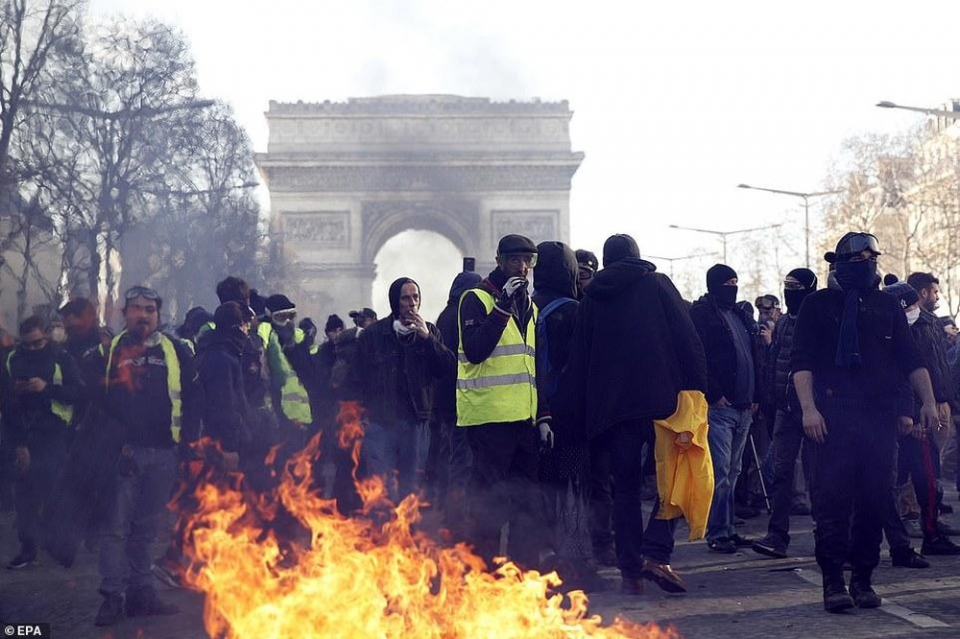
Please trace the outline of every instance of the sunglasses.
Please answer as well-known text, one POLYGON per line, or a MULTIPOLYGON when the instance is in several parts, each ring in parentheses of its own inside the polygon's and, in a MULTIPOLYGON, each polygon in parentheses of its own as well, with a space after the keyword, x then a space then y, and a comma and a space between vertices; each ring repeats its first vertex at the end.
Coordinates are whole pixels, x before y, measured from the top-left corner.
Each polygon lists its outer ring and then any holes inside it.
POLYGON ((837 254, 843 256, 853 254, 857 254, 867 250, 877 255, 881 254, 877 238, 874 235, 866 233, 859 233, 846 239, 838 249, 837 254))
POLYGON ((535 267, 537 263, 537 254, 509 254, 501 256, 501 259, 507 264, 512 267, 518 267, 522 264, 524 264, 531 268, 535 267))

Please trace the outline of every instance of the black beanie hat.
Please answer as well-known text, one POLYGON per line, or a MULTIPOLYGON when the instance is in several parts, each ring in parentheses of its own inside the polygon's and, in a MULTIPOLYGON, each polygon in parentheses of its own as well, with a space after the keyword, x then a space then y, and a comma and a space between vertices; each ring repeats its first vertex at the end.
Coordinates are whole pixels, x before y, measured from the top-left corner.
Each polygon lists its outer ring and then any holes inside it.
POLYGON ((818 283, 818 279, 816 275, 812 270, 805 268, 797 268, 790 271, 786 276, 796 279, 804 288, 816 290, 818 283))
POLYGON ((327 320, 324 328, 324 332, 327 333, 339 329, 344 329, 345 325, 343 321, 339 316, 335 314, 331 314, 327 320))
POLYGON ((915 304, 919 301, 919 294, 911 285, 906 282, 897 282, 886 286, 882 289, 884 293, 890 294, 898 299, 901 308, 906 308, 915 304))
MULTIPOLYGON (((409 278, 403 277, 394 281, 391 285, 388 292, 389 301, 392 313, 394 317, 398 317, 399 309, 399 303, 401 295, 401 289, 405 284, 412 283, 417 286, 418 293, 420 289, 419 285, 413 280, 409 278)), ((535 247, 533 252, 536 252, 535 247)))
POLYGON ((296 307, 289 298, 282 294, 273 294, 265 300, 265 306, 269 316, 278 312, 296 310, 296 307))
POLYGON ((638 245, 632 236, 625 234, 617 234, 608 238, 604 244, 603 251, 603 266, 606 267, 627 258, 640 258, 640 253, 638 245))
POLYGON ((730 267, 724 264, 715 264, 706 272, 706 282, 708 292, 713 292, 726 283, 729 279, 738 277, 736 272, 730 267))
POLYGON ((591 251, 584 249, 576 249, 575 254, 579 266, 588 268, 594 272, 598 270, 599 266, 599 262, 596 255, 591 251))

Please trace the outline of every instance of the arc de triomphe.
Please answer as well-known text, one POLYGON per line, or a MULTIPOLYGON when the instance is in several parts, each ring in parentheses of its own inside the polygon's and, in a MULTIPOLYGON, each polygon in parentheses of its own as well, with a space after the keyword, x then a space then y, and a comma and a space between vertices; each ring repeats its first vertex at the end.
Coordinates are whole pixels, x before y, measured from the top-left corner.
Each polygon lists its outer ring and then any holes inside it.
POLYGON ((477 270, 483 274, 492 268, 498 237, 508 233, 523 233, 537 242, 553 238, 569 242, 569 196, 571 181, 584 156, 571 151, 569 124, 573 113, 565 102, 493 102, 488 99, 440 95, 403 95, 352 99, 342 103, 271 103, 266 115, 269 128, 268 151, 256 158, 271 199, 271 234, 280 239, 286 266, 281 288, 313 317, 371 305, 371 286, 375 276, 374 259, 386 240, 408 229, 429 230, 446 236, 464 255, 477 257, 477 270))

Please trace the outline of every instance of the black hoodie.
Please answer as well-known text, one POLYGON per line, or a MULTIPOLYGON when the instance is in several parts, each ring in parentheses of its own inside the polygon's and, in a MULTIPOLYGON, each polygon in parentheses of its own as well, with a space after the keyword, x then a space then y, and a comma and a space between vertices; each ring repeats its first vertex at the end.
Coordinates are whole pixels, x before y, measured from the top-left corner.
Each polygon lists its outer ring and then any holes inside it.
POLYGON ((205 334, 201 340, 197 360, 199 378, 205 397, 203 424, 203 434, 217 441, 225 452, 243 451, 252 441, 254 417, 246 396, 242 364, 242 355, 248 341, 244 333, 231 334, 218 328, 205 334))
MULTIPOLYGON (((465 271, 458 274, 453 281, 448 299, 447 305, 438 317, 436 324, 444 344, 454 354, 458 353, 459 343, 458 309, 460 298, 464 292, 479 285, 482 279, 478 273, 470 271, 465 271)), ((456 418, 456 368, 454 367, 447 376, 438 381, 434 406, 437 417, 440 421, 450 424, 455 424, 456 418)))
POLYGON ((592 439, 614 424, 628 421, 669 417, 676 409, 678 392, 682 390, 706 390, 706 364, 703 348, 688 314, 685 303, 669 278, 656 272, 654 264, 638 258, 626 258, 607 267, 597 273, 581 304, 568 367, 554 406, 554 411, 569 410, 586 439, 592 439))

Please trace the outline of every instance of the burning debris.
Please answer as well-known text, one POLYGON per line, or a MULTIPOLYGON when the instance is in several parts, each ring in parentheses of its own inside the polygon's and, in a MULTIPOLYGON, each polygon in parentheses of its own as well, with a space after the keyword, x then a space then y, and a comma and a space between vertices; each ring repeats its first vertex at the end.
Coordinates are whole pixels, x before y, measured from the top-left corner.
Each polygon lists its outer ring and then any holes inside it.
MULTIPOLYGON (((554 573, 523 571, 509 561, 491 571, 464 543, 445 548, 418 529, 421 502, 413 495, 394 506, 388 502, 381 478, 357 480, 365 517, 347 518, 338 512, 335 502, 318 497, 311 478, 312 461, 319 448, 319 437, 290 461, 275 495, 255 501, 236 488, 207 482, 197 489, 198 510, 188 517, 186 529, 190 566, 185 576, 187 583, 206 594, 204 617, 207 632, 214 637, 249 638, 280 637, 501 637, 639 637, 663 639, 679 637, 675 631, 635 624, 619 618, 605 628, 600 616, 588 616, 586 595, 580 591, 559 594, 560 578, 554 573), (280 503, 309 531, 309 540, 287 546, 270 530, 269 523, 280 503)), ((356 404, 345 404, 338 418, 341 424, 340 445, 352 447, 355 460, 359 448, 360 412, 356 404)))

